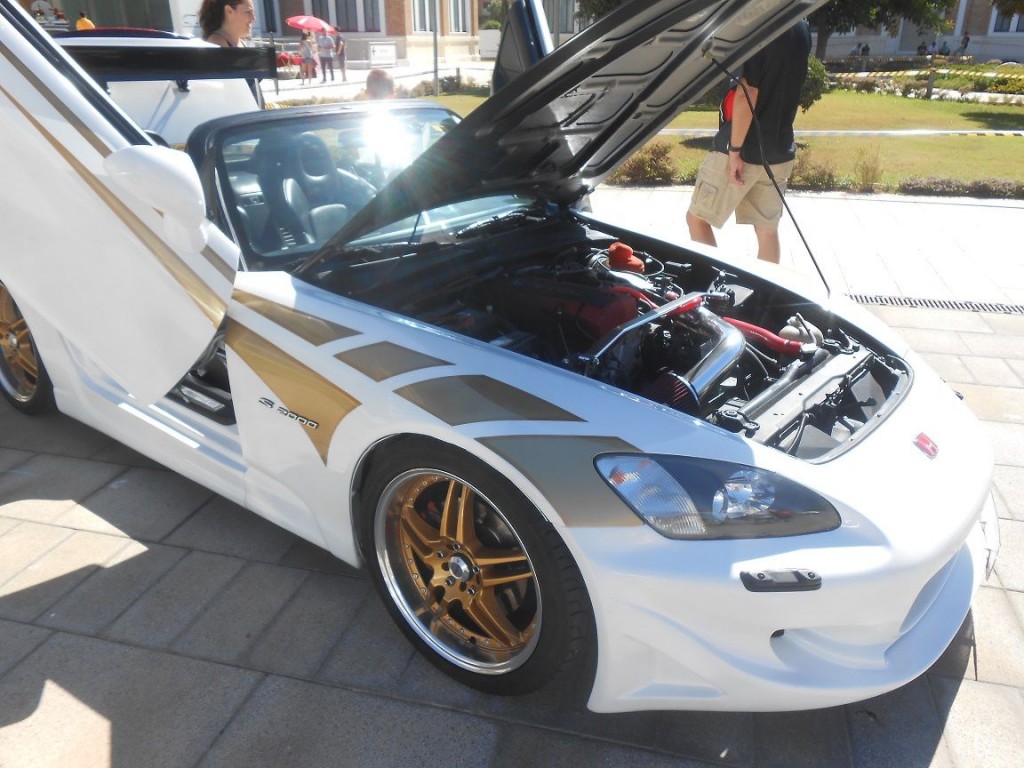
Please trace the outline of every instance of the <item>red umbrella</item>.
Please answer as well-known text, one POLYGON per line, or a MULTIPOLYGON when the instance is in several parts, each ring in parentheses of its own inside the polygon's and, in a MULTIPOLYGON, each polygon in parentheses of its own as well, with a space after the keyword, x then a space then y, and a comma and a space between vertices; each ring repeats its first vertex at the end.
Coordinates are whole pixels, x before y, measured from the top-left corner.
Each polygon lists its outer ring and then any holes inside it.
POLYGON ((288 26, 299 29, 330 34, 336 34, 335 30, 331 24, 317 17, 309 15, 300 15, 287 18, 285 22, 288 26))

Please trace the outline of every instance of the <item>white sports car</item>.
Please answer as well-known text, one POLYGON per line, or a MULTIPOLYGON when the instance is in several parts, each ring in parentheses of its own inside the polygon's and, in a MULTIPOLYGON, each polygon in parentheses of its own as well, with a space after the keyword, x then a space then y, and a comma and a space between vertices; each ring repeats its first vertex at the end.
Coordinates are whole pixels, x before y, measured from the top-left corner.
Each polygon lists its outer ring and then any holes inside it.
POLYGON ((579 203, 617 164, 720 78, 715 60, 730 69, 819 3, 639 0, 617 10, 553 52, 514 11, 503 89, 462 122, 435 104, 393 101, 258 113, 214 120, 192 133, 188 154, 155 145, 11 0, 0 0, 0 108, 5 224, 0 263, 0 389, 26 413, 56 407, 371 573, 397 624, 431 662, 465 684, 503 695, 535 690, 566 668, 596 657, 589 707, 597 711, 656 709, 780 710, 833 706, 891 690, 925 671, 954 637, 999 546, 989 487, 993 456, 978 423, 948 387, 888 329, 841 297, 798 292, 774 268, 738 263, 711 249, 670 244, 596 221, 579 203), (515 61, 532 55, 538 62, 514 77, 515 61))

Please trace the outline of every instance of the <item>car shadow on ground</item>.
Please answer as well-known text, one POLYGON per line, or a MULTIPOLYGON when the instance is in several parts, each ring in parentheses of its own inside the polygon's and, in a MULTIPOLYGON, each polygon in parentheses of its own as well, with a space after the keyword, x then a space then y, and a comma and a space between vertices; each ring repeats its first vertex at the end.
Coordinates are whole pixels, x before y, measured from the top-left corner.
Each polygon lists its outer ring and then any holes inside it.
POLYGON ((649 712, 598 715, 585 709, 591 663, 530 695, 512 698, 491 697, 457 685, 417 655, 392 623, 363 573, 68 418, 57 416, 28 420, 1 404, 0 423, 0 754, 15 755, 15 764, 109 765, 118 768, 164 764, 277 764, 302 743, 300 765, 334 765, 340 749, 369 749, 379 756, 393 754, 404 738, 375 720, 385 714, 451 731, 431 736, 439 745, 468 733, 493 733, 490 749, 531 762, 562 750, 585 763, 679 766, 693 760, 715 765, 804 766, 894 765, 927 768, 944 748, 943 728, 974 649, 971 617, 933 671, 889 694, 844 707, 781 713, 649 712), (346 728, 328 727, 343 715, 346 728))

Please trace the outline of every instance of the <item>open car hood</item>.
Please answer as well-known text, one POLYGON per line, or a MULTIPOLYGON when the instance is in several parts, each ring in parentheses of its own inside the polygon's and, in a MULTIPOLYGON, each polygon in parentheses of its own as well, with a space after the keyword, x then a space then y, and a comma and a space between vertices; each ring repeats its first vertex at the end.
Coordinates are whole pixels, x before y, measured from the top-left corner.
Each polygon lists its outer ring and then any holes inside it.
MULTIPOLYGON (((722 67, 730 71, 826 0, 634 0, 615 10, 540 60, 479 107, 390 184, 338 234, 335 243, 347 241, 416 212, 495 191, 534 191, 555 202, 569 205, 582 197, 680 112, 725 76, 722 67)), ((517 34, 528 37, 531 31, 519 29, 517 34)), ((524 15, 512 13, 510 24, 524 15)))

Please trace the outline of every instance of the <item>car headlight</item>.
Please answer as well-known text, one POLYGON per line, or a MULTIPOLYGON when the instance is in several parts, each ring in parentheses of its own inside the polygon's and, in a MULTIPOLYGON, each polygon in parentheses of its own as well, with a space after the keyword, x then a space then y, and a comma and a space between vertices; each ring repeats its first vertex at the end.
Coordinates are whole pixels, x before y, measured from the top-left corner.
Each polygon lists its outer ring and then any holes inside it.
POLYGON ((610 454, 598 457, 595 462, 598 472, 622 500, 645 522, 664 536, 675 539, 731 539, 781 537, 834 530, 842 522, 833 504, 814 492, 773 472, 739 464, 690 457, 610 454))

